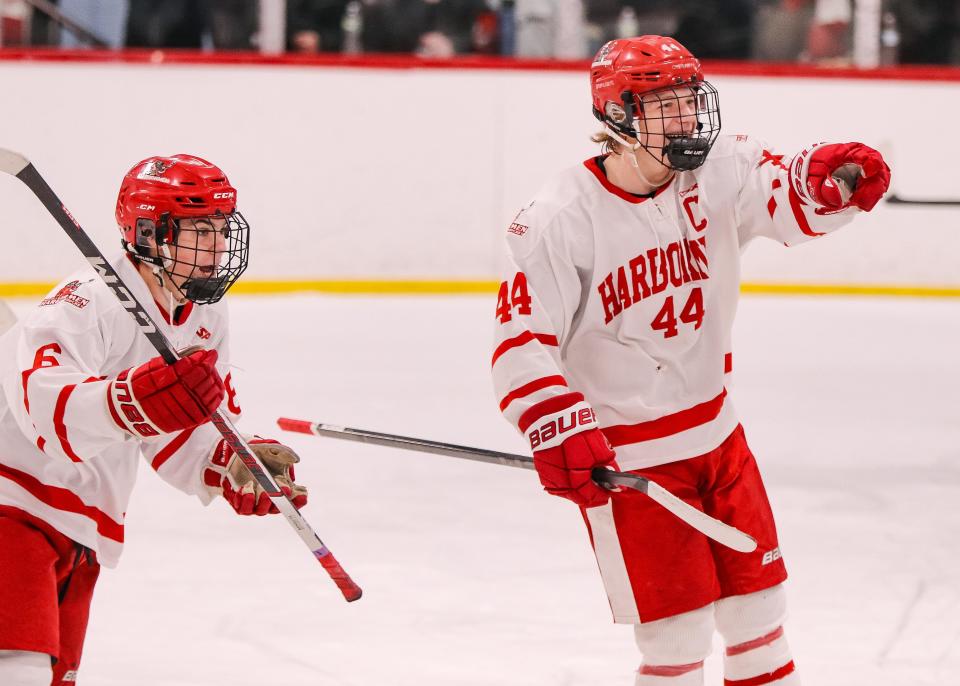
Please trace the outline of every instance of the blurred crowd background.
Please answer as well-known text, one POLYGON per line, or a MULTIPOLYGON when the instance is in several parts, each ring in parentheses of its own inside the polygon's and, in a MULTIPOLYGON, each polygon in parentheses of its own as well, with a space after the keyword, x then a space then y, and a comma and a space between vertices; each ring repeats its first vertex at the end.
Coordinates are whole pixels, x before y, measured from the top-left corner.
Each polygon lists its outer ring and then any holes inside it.
POLYGON ((591 56, 607 39, 651 33, 674 36, 700 58, 811 63, 842 66, 857 64, 854 26, 876 26, 869 38, 879 45, 879 64, 960 64, 960 0, 54 0, 0 0, 0 45, 7 47, 37 46, 184 49, 304 53, 404 53, 443 58, 459 55, 502 55, 521 58, 582 59, 591 56))

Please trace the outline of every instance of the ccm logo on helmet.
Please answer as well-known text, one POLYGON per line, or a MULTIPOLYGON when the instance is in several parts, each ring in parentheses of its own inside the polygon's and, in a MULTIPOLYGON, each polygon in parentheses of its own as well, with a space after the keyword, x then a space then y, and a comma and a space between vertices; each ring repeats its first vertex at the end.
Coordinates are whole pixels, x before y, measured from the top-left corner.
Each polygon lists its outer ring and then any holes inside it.
POLYGON ((597 423, 593 408, 585 407, 557 417, 534 430, 530 434, 531 449, 535 449, 539 445, 576 428, 597 423))
POLYGON ((137 207, 138 210, 152 211, 156 209, 156 205, 142 204, 137 207))
POLYGON ((213 199, 226 199, 235 197, 233 192, 219 192, 213 194, 213 199))

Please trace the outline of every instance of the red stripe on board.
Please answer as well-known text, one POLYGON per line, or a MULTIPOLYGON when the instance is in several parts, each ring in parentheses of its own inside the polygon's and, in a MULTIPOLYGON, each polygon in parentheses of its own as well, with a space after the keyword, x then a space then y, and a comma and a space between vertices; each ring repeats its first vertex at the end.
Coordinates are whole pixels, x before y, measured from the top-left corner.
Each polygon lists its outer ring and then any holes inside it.
POLYGON ((768 634, 752 640, 732 646, 726 647, 726 656, 732 656, 739 655, 769 644, 780 638, 784 635, 784 628, 781 626, 768 634))
POLYGON ((62 450, 73 462, 82 462, 82 460, 74 451, 69 441, 67 433, 67 428, 64 422, 64 416, 67 402, 70 396, 76 387, 76 384, 71 384, 62 388, 58 396, 55 407, 53 419, 55 433, 59 439, 62 450))
POLYGON ((675 677, 683 675, 703 667, 704 661, 680 665, 643 665, 639 668, 638 673, 644 675, 667 677, 675 677))
POLYGON ((554 386, 562 386, 566 387, 567 383, 564 377, 559 375, 555 375, 534 380, 508 393, 500 402, 500 411, 504 411, 509 404, 515 400, 529 395, 543 388, 554 386))
MULTIPOLYGON (((460 56, 453 58, 419 58, 411 55, 381 54, 346 55, 331 53, 308 55, 293 54, 262 55, 255 52, 221 51, 213 53, 178 49, 72 50, 7 47, 0 51, 0 61, 35 61, 44 62, 166 64, 342 67, 374 69, 452 69, 467 70, 480 69, 493 70, 566 71, 586 73, 589 68, 589 60, 522 59, 494 56, 460 56)), ((907 65, 869 69, 778 63, 701 60, 708 79, 714 75, 792 78, 923 81, 960 81, 960 69, 935 65, 907 65)))
POLYGON ((733 365, 732 360, 732 353, 726 353, 724 357, 724 374, 728 374, 732 372, 733 365))
POLYGON ((98 533, 104 537, 122 543, 124 528, 123 524, 112 520, 107 514, 95 507, 85 503, 74 493, 66 489, 44 484, 31 475, 0 463, 0 475, 16 483, 40 501, 53 508, 87 517, 96 523, 98 533))
POLYGON ((549 398, 528 408, 521 416, 518 423, 518 427, 521 432, 525 432, 533 424, 546 415, 561 411, 578 403, 584 400, 584 396, 580 393, 566 393, 561 395, 549 398))
POLYGON ((726 393, 726 389, 713 399, 682 411, 649 421, 631 425, 619 425, 601 429, 613 447, 637 443, 673 435, 705 424, 716 418, 721 411, 726 393))
POLYGON ((803 202, 791 184, 788 189, 788 195, 791 208, 795 219, 800 229, 804 234, 815 237, 824 235, 823 233, 819 233, 812 230, 802 210, 803 202))
POLYGON ((158 470, 190 437, 197 427, 193 427, 177 434, 177 436, 160 450, 152 460, 151 465, 154 470, 158 470))
POLYGON ((793 660, 773 672, 750 678, 738 680, 724 679, 724 686, 760 686, 777 681, 787 676, 796 669, 793 660))
POLYGON ((498 358, 512 348, 521 346, 534 340, 537 340, 545 345, 557 347, 559 345, 556 336, 548 334, 536 333, 525 331, 519 335, 503 341, 496 349, 492 357, 491 366, 495 364, 498 358))

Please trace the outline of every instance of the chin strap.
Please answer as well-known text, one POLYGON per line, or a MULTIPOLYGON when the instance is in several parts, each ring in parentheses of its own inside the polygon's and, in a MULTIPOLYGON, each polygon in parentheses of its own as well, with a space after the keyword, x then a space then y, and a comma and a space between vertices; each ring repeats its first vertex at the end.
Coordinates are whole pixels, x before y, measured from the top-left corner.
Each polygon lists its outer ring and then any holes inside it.
MULTIPOLYGON (((167 270, 175 264, 171 256, 167 245, 162 244, 159 249, 161 256, 160 260, 161 264, 154 258, 145 257, 138 252, 125 242, 124 247, 138 263, 149 265, 150 270, 157 284, 167 297, 167 308, 168 314, 172 319, 175 308, 183 303, 176 299, 172 289, 177 289, 182 295, 182 292, 169 277, 167 270)), ((188 300, 184 295, 184 301, 188 300)))
MULTIPOLYGON (((636 157, 636 151, 643 147, 638 140, 632 144, 615 129, 605 122, 604 126, 608 135, 630 151, 629 157, 630 165, 637 176, 641 181, 652 189, 655 189, 664 184, 657 184, 646 177, 641 170, 636 157)), ((666 178, 669 180, 670 176, 666 178)))

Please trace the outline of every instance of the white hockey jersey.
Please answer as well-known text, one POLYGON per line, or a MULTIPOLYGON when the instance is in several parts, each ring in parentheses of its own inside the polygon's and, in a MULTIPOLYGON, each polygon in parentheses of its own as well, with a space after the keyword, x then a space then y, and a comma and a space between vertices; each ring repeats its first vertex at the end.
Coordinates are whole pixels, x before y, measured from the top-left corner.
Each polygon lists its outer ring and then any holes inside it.
POLYGON ((556 443, 570 430, 595 419, 614 448, 621 469, 638 469, 700 455, 718 446, 739 423, 724 383, 732 367, 731 332, 738 300, 741 250, 755 237, 764 236, 791 246, 833 231, 852 219, 858 209, 829 213, 813 204, 803 187, 810 148, 792 159, 747 136, 720 136, 704 165, 693 171, 681 172, 649 198, 631 195, 608 182, 600 158, 594 158, 557 176, 517 215, 507 232, 508 261, 498 297, 492 373, 501 411, 536 446, 556 443), (582 392, 587 402, 556 415, 557 395, 582 392))
MULTIPOLYGON (((15 507, 42 519, 68 537, 94 550, 103 566, 116 566, 124 538, 124 518, 141 454, 168 483, 208 504, 216 493, 202 484, 201 472, 220 435, 210 423, 185 431, 139 441, 120 429, 110 415, 105 394, 108 381, 122 371, 158 355, 119 300, 91 268, 73 274, 0 339, 0 506, 15 507)), ((218 369, 229 389, 222 408, 235 417, 240 415, 229 374, 228 321, 226 302, 202 306, 184 305, 174 324, 154 299, 130 260, 124 254, 110 261, 128 287, 178 351, 194 344, 219 351, 218 369)))

